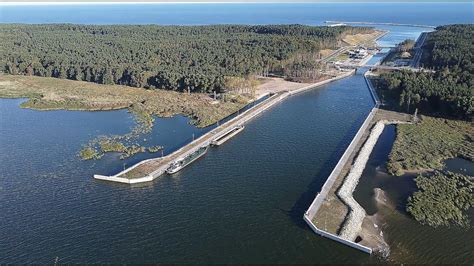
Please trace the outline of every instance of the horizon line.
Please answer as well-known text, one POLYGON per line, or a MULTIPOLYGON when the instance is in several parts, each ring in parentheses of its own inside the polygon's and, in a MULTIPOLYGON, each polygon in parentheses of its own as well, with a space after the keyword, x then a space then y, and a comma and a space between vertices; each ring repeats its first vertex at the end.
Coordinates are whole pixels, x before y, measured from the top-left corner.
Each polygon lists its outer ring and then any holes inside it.
POLYGON ((298 1, 256 1, 242 1, 166 1, 162 2, 154 1, 141 1, 137 2, 121 1, 84 1, 80 2, 76 1, 67 2, 55 1, 26 2, 0 1, 0 6, 15 6, 38 5, 94 5, 127 4, 348 4, 346 3, 354 4, 362 4, 366 3, 375 4, 391 4, 395 3, 404 4, 441 4, 445 3, 449 4, 464 3, 471 3, 473 2, 468 0, 448 1, 422 1, 424 0, 405 2, 407 1, 385 1, 381 2, 376 0, 368 1, 337 1, 304 1, 306 0, 298 1))

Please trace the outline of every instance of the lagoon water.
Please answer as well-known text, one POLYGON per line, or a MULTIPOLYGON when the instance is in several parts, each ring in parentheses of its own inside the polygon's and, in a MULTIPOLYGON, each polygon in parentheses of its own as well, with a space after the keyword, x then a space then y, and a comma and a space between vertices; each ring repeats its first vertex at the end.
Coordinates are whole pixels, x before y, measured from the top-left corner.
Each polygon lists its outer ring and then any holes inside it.
MULTIPOLYGON (((0 100, 2 148, 0 159, 2 163, 0 212, 2 216, 0 249, 1 261, 24 262, 52 262, 56 256, 65 262, 238 262, 311 262, 316 260, 330 262, 349 262, 355 259, 367 260, 366 255, 328 240, 317 237, 305 226, 301 217, 336 161, 371 108, 372 102, 362 76, 358 75, 288 99, 248 124, 241 134, 172 177, 165 176, 152 183, 139 186, 131 186, 95 181, 91 176, 98 172, 112 174, 122 167, 122 161, 111 157, 95 162, 82 162, 76 156, 79 146, 94 134, 121 133, 131 124, 131 118, 125 111, 105 112, 32 111, 18 108, 19 100, 0 100)), ((169 131, 175 140, 180 138, 177 132, 169 131)))
MULTIPOLYGON (((391 249, 390 260, 399 263, 422 263, 465 264, 474 261, 474 233, 473 229, 439 227, 435 228, 421 225, 409 216, 405 209, 407 199, 416 190, 415 175, 407 174, 399 177, 391 176, 386 172, 386 163, 395 138, 396 130, 395 126, 391 125, 385 128, 372 153, 353 197, 364 207, 368 215, 380 214, 382 218, 383 230, 385 238, 391 249), (374 188, 380 188, 387 194, 387 199, 391 206, 377 206, 374 197, 374 188)), ((447 160, 446 164, 447 170, 458 172, 473 176, 474 163, 458 158, 447 160)), ((469 214, 474 220, 474 210, 471 209, 469 214)))
MULTIPOLYGON (((111 154, 98 161, 80 161, 76 155, 82 144, 100 134, 124 134, 133 124, 133 117, 125 111, 90 112, 68 111, 37 111, 18 108, 21 99, 0 99, 0 235, 0 262, 34 262, 53 263, 56 257, 62 262, 100 262, 123 263, 129 262, 208 263, 334 263, 376 262, 380 260, 316 235, 303 223, 302 216, 369 111, 373 104, 361 73, 355 76, 291 97, 250 122, 242 133, 172 177, 165 176, 147 184, 132 186, 102 182, 92 179, 93 173, 112 174, 152 154, 145 154, 123 161, 111 154)), ((198 5, 99 5, 88 8, 84 6, 0 6, 0 22, 43 23, 55 22, 112 24, 119 23, 202 24, 225 23, 300 23, 318 25, 327 20, 355 20, 425 24, 436 25, 446 23, 472 22, 472 4, 348 4, 261 5, 253 4, 206 5, 205 9, 198 5)), ((146 137, 149 144, 163 144, 167 152, 177 148, 208 130, 194 128, 184 116, 158 119, 152 133, 146 137)), ((445 262, 450 256, 440 257, 433 241, 425 241, 405 235, 396 240, 394 245, 408 246, 415 262, 445 262)), ((379 42, 383 45, 392 45, 407 38, 416 38, 423 29, 408 27, 382 27, 392 31, 379 42)), ((454 247, 470 241, 461 234, 454 247)), ((399 235, 403 228, 392 231, 399 235)))

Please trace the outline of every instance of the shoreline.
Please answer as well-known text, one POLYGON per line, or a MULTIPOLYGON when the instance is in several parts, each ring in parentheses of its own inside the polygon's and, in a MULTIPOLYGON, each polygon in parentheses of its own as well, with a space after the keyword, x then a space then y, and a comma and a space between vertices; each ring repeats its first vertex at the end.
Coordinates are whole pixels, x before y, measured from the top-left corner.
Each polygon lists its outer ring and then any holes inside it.
POLYGON ((436 28, 436 26, 430 25, 416 24, 402 23, 382 22, 373 22, 359 21, 361 22, 353 21, 334 21, 328 20, 330 21, 325 21, 326 24, 347 24, 366 25, 377 25, 396 26, 416 27, 423 28, 436 28))
POLYGON ((326 237, 364 252, 371 254, 373 250, 369 247, 362 245, 350 240, 345 239, 336 234, 338 232, 329 232, 326 227, 325 230, 319 228, 313 221, 318 213, 322 205, 330 193, 338 177, 340 176, 344 166, 349 162, 350 156, 356 152, 356 146, 361 140, 363 136, 367 131, 372 120, 379 107, 380 103, 366 76, 367 72, 365 72, 364 77, 370 93, 375 104, 357 132, 336 165, 335 166, 323 185, 320 191, 304 214, 303 217, 306 222, 315 233, 321 236, 326 237))
POLYGON ((353 193, 365 168, 373 149, 386 125, 411 122, 411 116, 404 114, 379 109, 381 102, 371 82, 368 77, 372 74, 370 70, 364 73, 364 79, 375 104, 323 185, 321 189, 303 216, 306 223, 316 234, 336 241, 369 254, 376 251, 385 257, 390 253, 390 249, 384 238, 380 226, 375 222, 377 217, 367 215, 364 208, 353 198, 353 193), (330 221, 329 228, 327 222, 328 216, 330 221))
MULTIPOLYGON (((349 172, 345 178, 344 182, 338 190, 337 194, 342 201, 348 206, 349 212, 341 226, 339 236, 347 240, 355 241, 355 239, 360 238, 362 244, 369 246, 372 250, 385 254, 389 253, 388 245, 382 235, 372 234, 369 232, 375 230, 369 229, 369 227, 376 227, 380 226, 374 223, 364 226, 364 221, 372 218, 366 212, 364 208, 354 199, 353 194, 366 167, 375 146, 378 142, 379 138, 387 125, 394 125, 408 123, 404 121, 394 120, 390 121, 386 120, 374 121, 375 125, 373 126, 367 139, 364 144, 358 152, 357 156, 349 172)), ((375 193, 375 199, 378 199, 379 194, 375 193)))
POLYGON ((374 127, 371 130, 369 137, 359 152, 359 154, 344 182, 338 191, 337 194, 341 199, 350 209, 350 211, 340 231, 340 237, 350 241, 354 241, 362 227, 362 223, 367 214, 365 210, 353 197, 353 193, 359 182, 359 180, 376 143, 377 143, 379 137, 384 129, 385 125, 384 121, 378 121, 374 127))
MULTIPOLYGON (((354 69, 340 73, 334 77, 296 89, 258 95, 261 97, 270 94, 269 98, 261 102, 193 141, 185 145, 173 153, 161 158, 154 158, 142 161, 112 176, 94 175, 94 179, 129 184, 133 184, 150 182, 166 173, 166 169, 177 160, 185 157, 204 146, 208 146, 215 140, 227 134, 237 126, 242 126, 251 119, 290 96, 355 74, 357 70, 354 69)), ((331 239, 370 254, 373 252, 374 248, 363 244, 366 243, 356 243, 356 239, 345 238, 338 234, 319 229, 313 221, 320 207, 332 188, 336 180, 340 175, 344 167, 352 156, 360 151, 357 147, 363 139, 371 125, 380 105, 379 99, 367 77, 370 71, 364 72, 364 78, 372 98, 375 104, 354 137, 333 171, 324 184, 322 189, 323 193, 318 193, 316 197, 303 216, 303 218, 310 228, 317 234, 331 239)), ((366 58, 358 62, 361 68, 375 55, 370 53, 366 58)), ((388 33, 386 31, 379 33, 373 42, 388 33)), ((364 210, 360 224, 365 220, 366 214, 364 210)), ((371 138, 377 141, 379 135, 371 138)), ((353 188, 349 196, 352 198, 353 188)), ((354 188, 358 182, 357 177, 354 188)), ((356 230, 358 234, 360 230, 356 230)))
POLYGON ((375 105, 343 154, 314 200, 304 215, 304 219, 316 233, 370 254, 375 251, 385 254, 389 252, 383 236, 372 232, 378 232, 377 226, 369 222, 370 218, 363 209, 353 197, 353 192, 366 165, 370 154, 385 126, 389 124, 410 123, 410 116, 379 109, 381 103, 368 77, 372 73, 368 71, 363 75, 375 105), (326 217, 330 215, 330 230, 326 226, 326 217), (318 228, 324 222, 325 229, 318 228))
MULTIPOLYGON (((333 77, 301 87, 290 90, 286 90, 273 92, 260 93, 257 97, 256 101, 268 95, 272 95, 269 98, 259 103, 214 129, 195 140, 187 144, 170 154, 164 157, 153 158, 141 161, 122 171, 117 174, 110 176, 95 174, 94 178, 100 180, 129 184, 133 184, 149 182, 154 180, 165 173, 167 168, 177 159, 187 156, 201 147, 210 145, 213 141, 227 134, 236 126, 241 126, 251 119, 287 97, 301 92, 321 86, 326 84, 352 75, 356 73, 357 69, 353 69, 343 71, 339 70, 339 73, 333 77), (139 172, 137 176, 130 176, 131 171, 139 172)), ((372 58, 375 54, 368 54, 365 58, 358 62, 361 67, 372 58)), ((378 33, 371 42, 375 42, 386 34, 390 31, 384 30, 378 33)))
MULTIPOLYGON (((193 152, 200 147, 209 145, 215 139, 227 134, 229 130, 233 130, 233 126, 242 125, 266 110, 288 97, 308 90, 313 89, 337 80, 345 78, 354 74, 355 70, 344 72, 338 76, 321 81, 293 90, 275 93, 267 99, 259 103, 219 126, 203 135, 197 139, 183 146, 174 152, 164 157, 160 157, 144 160, 114 175, 109 176, 94 174, 95 179, 115 182, 129 184, 143 183, 152 181, 164 174, 166 170, 172 162, 180 157, 183 157, 193 152), (132 170, 139 172, 137 177, 133 176, 128 176, 132 170)), ((260 98, 269 95, 260 95, 260 98)))
POLYGON ((26 99, 19 104, 21 108, 39 111, 61 110, 70 111, 96 111, 125 110, 139 114, 148 114, 160 117, 168 117, 180 114, 191 119, 196 127, 201 128, 207 127, 245 107, 247 103, 221 102, 213 105, 213 100, 208 93, 195 93, 191 94, 165 90, 149 90, 142 88, 136 88, 124 85, 113 85, 59 78, 22 75, 0 74, 0 98, 19 98, 26 99))

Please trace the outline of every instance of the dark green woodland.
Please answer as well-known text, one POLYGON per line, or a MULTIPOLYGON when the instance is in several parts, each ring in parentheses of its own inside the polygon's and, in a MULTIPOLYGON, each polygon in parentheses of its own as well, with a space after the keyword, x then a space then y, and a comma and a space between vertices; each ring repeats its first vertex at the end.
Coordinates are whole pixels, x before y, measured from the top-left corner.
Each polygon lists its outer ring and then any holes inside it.
POLYGON ((103 84, 118 84, 139 87, 195 92, 224 91, 224 81, 226 76, 243 77, 250 75, 259 75, 293 73, 303 73, 306 67, 315 67, 314 63, 308 64, 305 59, 319 56, 319 51, 324 48, 335 48, 346 34, 352 34, 370 32, 372 28, 356 27, 318 27, 298 25, 275 25, 255 26, 233 25, 189 26, 129 25, 84 25, 62 24, 28 25, 20 24, 1 24, 0 29, 0 70, 6 73, 60 78, 93 82, 103 84))
POLYGON ((403 111, 412 112, 417 108, 423 113, 473 120, 474 111, 474 64, 473 60, 474 42, 474 25, 456 25, 440 26, 433 32, 429 33, 423 47, 423 52, 421 64, 424 68, 433 69, 435 73, 418 73, 406 71, 399 71, 381 74, 381 86, 387 96, 396 100, 403 111))

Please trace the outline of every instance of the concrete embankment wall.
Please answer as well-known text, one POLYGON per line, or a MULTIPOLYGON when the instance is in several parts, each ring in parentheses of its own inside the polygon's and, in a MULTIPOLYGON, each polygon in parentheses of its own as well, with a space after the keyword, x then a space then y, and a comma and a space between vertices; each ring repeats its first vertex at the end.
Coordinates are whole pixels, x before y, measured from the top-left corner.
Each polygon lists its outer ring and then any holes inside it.
POLYGON ((306 91, 306 90, 310 89, 327 84, 334 81, 348 77, 354 74, 355 72, 355 70, 351 70, 353 71, 348 71, 345 73, 334 78, 329 79, 321 81, 317 83, 309 85, 305 87, 294 90, 288 92, 290 96, 291 95, 292 95, 306 91))
POLYGON ((304 219, 315 233, 355 248, 367 253, 372 253, 372 249, 361 245, 325 231, 317 228, 315 224, 312 222, 321 205, 329 193, 334 183, 341 173, 342 170, 350 158, 360 140, 369 126, 378 109, 380 102, 370 81, 366 76, 370 74, 367 71, 364 75, 365 80, 375 104, 347 148, 336 165, 323 185, 320 191, 307 210, 304 215, 304 219))
POLYGON ((363 220, 366 215, 364 208, 354 199, 353 194, 356 187, 368 161, 369 157, 383 130, 385 125, 385 121, 379 121, 373 128, 367 140, 364 144, 342 185, 337 193, 343 202, 349 207, 350 211, 343 225, 339 236, 346 240, 353 241, 355 240, 362 227, 363 220))
POLYGON ((141 178, 131 179, 115 176, 108 176, 98 175, 94 175, 94 178, 100 180, 111 181, 120 183, 131 184, 147 182, 152 181, 154 178, 150 175, 146 176, 141 178))
POLYGON ((163 160, 180 153, 189 145, 197 145, 193 148, 180 155, 182 158, 193 152, 200 147, 209 145, 212 140, 221 137, 233 129, 228 125, 237 124, 243 124, 247 122, 281 101, 292 95, 312 89, 319 86, 353 75, 356 71, 348 71, 348 72, 333 78, 309 85, 300 89, 289 91, 279 94, 275 94, 267 99, 246 110, 237 116, 205 134, 195 140, 163 158, 153 158, 142 161, 128 168, 113 176, 94 175, 95 179, 131 184, 132 184, 152 181, 163 174, 169 165, 167 164, 160 167, 148 175, 140 178, 129 179, 121 176, 141 165, 150 161, 157 160, 163 160), (210 136, 212 134, 212 139, 204 140, 210 136))
POLYGON ((216 131, 220 130, 225 127, 229 124, 232 123, 246 115, 247 113, 252 111, 264 104, 273 101, 279 97, 278 95, 273 95, 266 100, 261 102, 250 108, 246 110, 239 115, 228 121, 216 128, 203 135, 172 153, 164 157, 160 158, 154 158, 148 159, 141 161, 130 167, 112 176, 94 175, 94 178, 102 180, 124 183, 132 184, 137 183, 148 182, 153 180, 158 177, 164 173, 168 166, 168 165, 163 166, 157 169, 148 175, 140 178, 135 178, 131 179, 123 177, 119 177, 141 165, 151 161, 160 160, 164 160, 171 156, 182 152, 185 147, 202 142, 201 145, 197 145, 194 149, 191 149, 187 152, 182 154, 183 157, 204 145, 208 145, 210 141, 202 141, 207 137, 212 134, 216 138, 226 134, 231 128, 228 130, 223 130, 217 133, 216 131))
POLYGON ((249 115, 247 119, 241 119, 247 116, 251 112, 260 109, 260 112, 266 110, 283 96, 273 95, 266 100, 259 103, 251 108, 248 109, 232 119, 222 124, 217 128, 210 131, 174 152, 162 158, 153 158, 141 161, 138 163, 112 176, 94 175, 95 180, 96 179, 131 184, 146 182, 149 182, 164 174, 170 163, 163 165, 148 175, 143 177, 130 179, 125 177, 120 177, 123 175, 141 165, 156 160, 165 160, 172 156, 183 152, 183 149, 190 145, 197 145, 194 148, 189 150, 181 155, 182 158, 203 146, 208 146, 211 140, 205 141, 204 139, 208 138, 210 134, 214 137, 211 139, 217 138, 228 133, 228 131, 232 129, 230 126, 228 130, 221 130, 224 128, 240 119, 239 123, 242 124, 257 115, 255 114, 249 115))
POLYGON ((371 94, 371 96, 375 104, 374 108, 378 108, 379 107, 381 103, 375 90, 373 87, 372 83, 368 77, 369 76, 372 74, 370 71, 368 71, 364 73, 364 79, 368 87, 371 94))
POLYGON ((323 237, 325 237, 335 241, 339 242, 348 246, 359 250, 370 254, 372 253, 372 249, 354 242, 343 239, 338 236, 317 228, 308 216, 304 215, 304 219, 305 221, 312 230, 317 234, 323 237))
POLYGON ((352 153, 353 153, 365 130, 367 130, 369 125, 377 110, 377 108, 373 108, 344 153, 324 184, 321 190, 316 197, 304 215, 305 220, 316 233, 322 236, 328 237, 334 240, 358 249, 364 252, 371 253, 372 249, 353 242, 319 229, 314 225, 312 221, 325 199, 328 195, 334 183, 340 174, 344 166, 348 161, 352 153))

